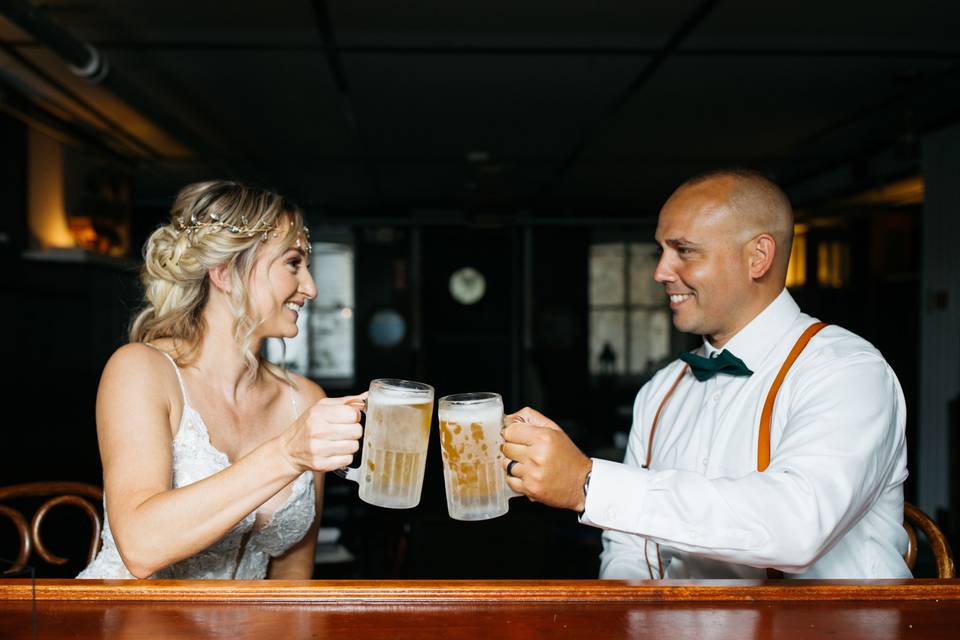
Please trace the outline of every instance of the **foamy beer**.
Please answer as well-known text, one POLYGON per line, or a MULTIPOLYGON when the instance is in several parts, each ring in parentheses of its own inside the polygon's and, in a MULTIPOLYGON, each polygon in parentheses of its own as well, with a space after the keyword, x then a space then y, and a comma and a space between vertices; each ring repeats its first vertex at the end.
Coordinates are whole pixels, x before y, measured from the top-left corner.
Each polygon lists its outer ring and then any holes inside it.
POLYGON ((434 388, 423 383, 392 379, 379 379, 371 382, 367 402, 362 454, 360 467, 337 470, 338 475, 359 483, 359 497, 367 503, 388 508, 412 508, 420 502, 433 408, 434 388))
POLYGON ((508 499, 516 495, 506 484, 506 475, 502 463, 503 455, 499 449, 502 443, 503 407, 501 396, 495 393, 470 393, 446 396, 440 399, 438 411, 444 476, 449 517, 459 520, 485 520, 505 514, 508 510, 508 499))

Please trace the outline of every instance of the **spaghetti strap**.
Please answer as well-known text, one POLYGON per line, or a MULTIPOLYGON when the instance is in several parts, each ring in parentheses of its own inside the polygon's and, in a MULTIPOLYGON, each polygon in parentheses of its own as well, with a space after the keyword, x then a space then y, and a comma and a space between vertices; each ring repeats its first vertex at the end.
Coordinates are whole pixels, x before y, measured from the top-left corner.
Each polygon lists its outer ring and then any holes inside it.
POLYGON ((297 399, 296 392, 296 386, 291 387, 291 397, 293 406, 294 414, 294 419, 299 418, 299 412, 297 399))
POLYGON ((184 407, 189 406, 188 398, 184 382, 179 368, 175 361, 168 353, 149 343, 143 343, 159 352, 168 359, 173 367, 177 377, 181 391, 184 407))

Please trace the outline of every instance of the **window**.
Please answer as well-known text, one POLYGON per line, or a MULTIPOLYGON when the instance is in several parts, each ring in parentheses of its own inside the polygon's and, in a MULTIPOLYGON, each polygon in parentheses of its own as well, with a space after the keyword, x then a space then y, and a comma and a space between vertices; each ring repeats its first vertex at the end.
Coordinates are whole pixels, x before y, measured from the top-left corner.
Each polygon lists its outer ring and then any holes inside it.
MULTIPOLYGON (((343 237, 342 241, 312 242, 311 270, 317 289, 317 298, 307 303, 298 318, 299 333, 295 338, 284 341, 272 339, 267 341, 267 357, 271 362, 285 363, 288 369, 315 379, 352 381, 354 374, 354 250, 349 237, 343 237)), ((319 236, 336 240, 338 234, 320 232, 319 236)))
POLYGON ((639 375, 656 368, 657 364, 670 355, 670 320, 666 297, 661 286, 652 279, 658 258, 657 245, 650 243, 630 243, 618 242, 591 245, 589 262, 589 372, 594 375, 639 375))

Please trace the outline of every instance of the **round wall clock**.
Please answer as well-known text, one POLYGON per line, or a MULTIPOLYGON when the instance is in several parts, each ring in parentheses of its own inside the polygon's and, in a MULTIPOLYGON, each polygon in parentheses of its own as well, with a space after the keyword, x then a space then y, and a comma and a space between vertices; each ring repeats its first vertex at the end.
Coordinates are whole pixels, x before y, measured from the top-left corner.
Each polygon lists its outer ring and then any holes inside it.
POLYGON ((475 304, 484 296, 486 289, 486 284, 485 277, 477 270, 471 267, 464 267, 454 272, 451 276, 449 282, 449 288, 451 296, 458 302, 465 305, 475 304))

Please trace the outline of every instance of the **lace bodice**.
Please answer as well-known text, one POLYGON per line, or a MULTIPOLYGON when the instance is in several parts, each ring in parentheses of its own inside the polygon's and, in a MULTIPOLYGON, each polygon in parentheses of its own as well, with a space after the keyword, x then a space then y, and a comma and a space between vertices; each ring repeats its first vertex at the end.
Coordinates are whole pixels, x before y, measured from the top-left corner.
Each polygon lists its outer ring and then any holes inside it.
MULTIPOLYGON (((263 527, 255 530, 256 512, 250 513, 217 542, 201 552, 167 567, 150 577, 157 579, 265 579, 270 558, 279 556, 303 538, 313 521, 315 504, 313 473, 307 470, 293 482, 291 493, 263 527)), ((185 486, 217 473, 230 465, 227 455, 213 446, 202 416, 189 405, 182 378, 178 368, 177 373, 183 395, 183 411, 179 427, 173 441, 173 488, 185 486)), ((104 498, 104 524, 101 550, 89 566, 79 574, 78 578, 101 579, 130 579, 134 577, 122 562, 106 514, 106 498, 104 498)), ((294 414, 298 414, 295 394, 291 390, 294 414)))

